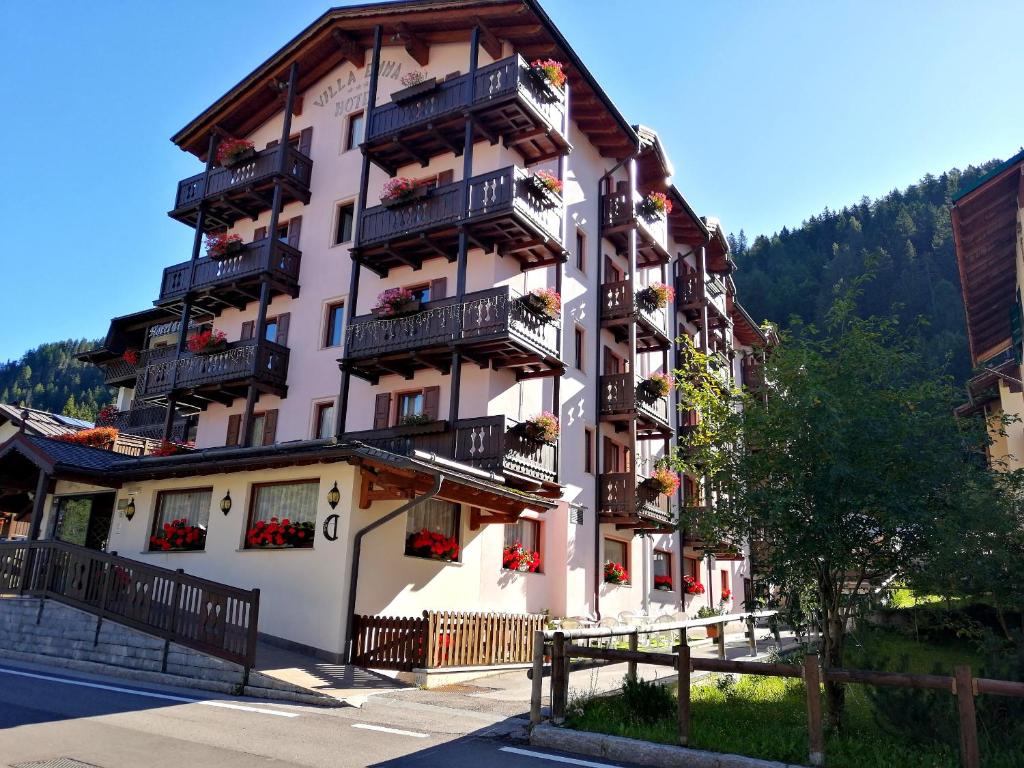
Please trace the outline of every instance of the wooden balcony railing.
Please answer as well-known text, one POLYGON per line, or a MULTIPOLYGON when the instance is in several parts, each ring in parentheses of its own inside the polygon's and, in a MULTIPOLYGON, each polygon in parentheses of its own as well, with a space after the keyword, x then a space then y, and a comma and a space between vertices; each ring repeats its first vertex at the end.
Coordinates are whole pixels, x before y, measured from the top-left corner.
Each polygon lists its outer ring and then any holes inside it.
POLYGON ((369 314, 354 318, 346 333, 346 358, 353 359, 416 351, 438 346, 481 343, 502 337, 530 347, 547 356, 557 357, 559 352, 559 324, 543 317, 531 309, 506 286, 467 294, 462 305, 454 298, 428 302, 423 310, 415 314, 391 319, 381 319, 369 314))
POLYGON ((189 281, 191 262, 185 262, 164 269, 158 304, 181 299, 189 291, 204 291, 235 286, 264 276, 280 284, 295 286, 298 282, 301 253, 297 249, 278 239, 269 237, 245 245, 243 249, 236 254, 224 259, 201 258, 196 262, 190 286, 189 281))
POLYGON ((372 111, 366 135, 366 144, 371 155, 391 166, 401 165, 410 159, 409 148, 426 158, 450 150, 449 142, 461 144, 460 131, 467 115, 471 114, 490 134, 503 137, 508 144, 521 150, 529 163, 549 157, 567 148, 565 119, 566 91, 548 87, 521 56, 516 55, 479 68, 474 77, 467 73, 438 83, 432 88, 402 101, 383 104, 372 111), (531 133, 529 145, 522 141, 522 133, 531 133))
POLYGON ((603 234, 615 243, 620 250, 625 250, 628 229, 636 228, 638 235, 638 266, 646 267, 669 262, 667 217, 658 215, 650 216, 641 211, 641 197, 636 193, 631 201, 628 190, 618 189, 601 195, 601 221, 603 234))
POLYGON ((157 347, 138 351, 139 359, 138 364, 132 364, 121 358, 112 360, 104 364, 105 383, 112 385, 130 385, 147 366, 171 360, 175 357, 176 347, 172 345, 157 347))
MULTIPOLYGON (((111 426, 123 433, 151 439, 162 439, 167 405, 141 405, 96 418, 97 426, 111 426)), ((178 416, 173 420, 170 441, 183 444, 188 438, 188 419, 178 416)))
POLYGON ((647 297, 643 288, 635 292, 632 291, 632 283, 627 280, 605 283, 601 286, 602 320, 635 317, 646 324, 653 330, 659 331, 667 337, 668 329, 668 314, 666 308, 655 306, 647 297))
POLYGON ((667 499, 647 487, 642 476, 631 472, 618 472, 614 473, 602 473, 600 477, 600 513, 604 522, 626 522, 635 519, 661 526, 670 526, 674 522, 667 499))
POLYGON ((211 170, 208 184, 204 184, 205 173, 200 173, 179 182, 175 203, 175 210, 195 205, 201 201, 271 179, 282 173, 296 185, 308 191, 311 177, 312 160, 289 145, 279 145, 258 152, 248 161, 230 168, 221 167, 211 170))
POLYGON ((652 397, 645 391, 646 387, 641 379, 637 379, 632 373, 602 374, 599 380, 599 404, 601 415, 635 413, 664 427, 669 427, 668 397, 652 397))
POLYGON ((47 540, 0 543, 0 595, 24 594, 52 599, 161 638, 245 666, 247 674, 255 661, 258 622, 259 590, 246 590, 67 543, 47 540))
POLYGON ((344 439, 360 441, 397 454, 409 455, 415 450, 438 454, 486 470, 501 474, 510 472, 544 482, 557 482, 557 445, 535 442, 524 437, 519 422, 504 415, 459 420, 455 425, 454 440, 448 422, 440 421, 417 425, 399 426, 387 429, 347 433, 344 439))
POLYGON ((198 355, 187 353, 180 359, 148 366, 136 382, 136 398, 151 398, 169 394, 172 389, 191 389, 223 386, 252 380, 271 387, 284 388, 286 383, 289 353, 288 347, 264 340, 248 340, 230 343, 225 350, 217 353, 198 355))

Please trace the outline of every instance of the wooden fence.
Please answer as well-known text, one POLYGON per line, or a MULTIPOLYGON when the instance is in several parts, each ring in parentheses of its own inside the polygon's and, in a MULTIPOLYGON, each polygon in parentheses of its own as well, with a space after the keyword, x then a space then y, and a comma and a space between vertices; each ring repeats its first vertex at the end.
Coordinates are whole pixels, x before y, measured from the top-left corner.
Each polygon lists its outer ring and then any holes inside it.
POLYGON ((639 663, 676 669, 678 688, 678 740, 681 747, 688 744, 691 731, 690 690, 692 672, 699 671, 797 678, 805 681, 809 743, 809 764, 817 766, 823 765, 825 751, 821 696, 821 684, 825 681, 946 691, 955 697, 959 718, 961 763, 964 768, 981 768, 974 698, 982 694, 1024 697, 1024 683, 973 677, 970 666, 956 666, 954 676, 897 673, 848 669, 821 669, 816 652, 807 653, 802 665, 725 659, 724 623, 745 620, 750 630, 748 640, 752 657, 756 652, 756 639, 753 632, 755 619, 771 615, 775 612, 755 612, 658 625, 537 632, 534 636, 531 709, 531 723, 540 723, 544 656, 551 652, 550 696, 551 721, 556 724, 564 723, 568 701, 570 658, 581 658, 628 664, 627 676, 635 680, 639 663), (718 644, 719 658, 692 657, 686 639, 687 628, 719 624, 718 644), (672 653, 638 651, 639 634, 677 632, 677 641, 672 653), (585 645, 578 642, 618 636, 629 637, 629 650, 585 645))
POLYGON ((356 616, 351 662, 366 667, 404 671, 472 666, 489 666, 528 663, 532 660, 534 634, 544 628, 546 617, 542 615, 424 611, 422 617, 356 616))
POLYGON ((164 660, 165 666, 169 644, 173 642, 243 666, 243 685, 255 661, 260 590, 245 590, 152 565, 62 542, 47 540, 0 543, 0 595, 30 595, 58 601, 97 615, 96 640, 104 618, 165 639, 164 660))

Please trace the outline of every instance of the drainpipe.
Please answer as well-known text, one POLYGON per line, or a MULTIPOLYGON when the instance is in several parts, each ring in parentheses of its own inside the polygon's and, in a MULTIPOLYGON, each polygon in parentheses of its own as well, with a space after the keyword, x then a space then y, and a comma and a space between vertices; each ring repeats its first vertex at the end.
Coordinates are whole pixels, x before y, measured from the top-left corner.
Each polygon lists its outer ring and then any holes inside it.
POLYGON ((369 533, 432 498, 438 494, 446 475, 442 472, 437 475, 431 488, 427 493, 413 499, 361 529, 354 536, 348 600, 345 649, 348 662, 352 664, 356 602, 362 539, 369 533))

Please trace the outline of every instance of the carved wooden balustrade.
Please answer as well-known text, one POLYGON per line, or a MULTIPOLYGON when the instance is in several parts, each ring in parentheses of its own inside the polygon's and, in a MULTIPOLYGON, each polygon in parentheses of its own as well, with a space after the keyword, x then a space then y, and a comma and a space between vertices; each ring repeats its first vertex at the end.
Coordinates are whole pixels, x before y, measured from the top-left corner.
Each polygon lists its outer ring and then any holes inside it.
POLYGON ((297 290, 301 255, 300 251, 277 238, 267 238, 246 244, 240 251, 224 259, 201 258, 196 261, 190 285, 189 280, 191 262, 185 262, 164 269, 158 305, 180 301, 188 291, 205 292, 237 287, 253 283, 262 278, 269 280, 281 290, 294 294, 297 290))
MULTIPOLYGON (((140 405, 124 410, 98 416, 96 422, 97 426, 111 426, 124 433, 152 439, 162 439, 167 405, 140 405)), ((188 419, 177 415, 172 423, 170 441, 178 443, 186 442, 188 438, 188 419)))
POLYGON ((672 526, 674 519, 667 499, 654 491, 646 485, 644 476, 631 472, 601 473, 599 485, 600 489, 599 509, 602 522, 631 525, 638 521, 642 524, 649 523, 662 527, 672 526))
POLYGON ((136 386, 136 398, 143 399, 164 396, 170 393, 172 389, 195 389, 205 387, 221 387, 231 384, 246 383, 251 380, 272 388, 283 389, 286 383, 289 354, 288 347, 264 340, 247 340, 231 343, 222 351, 211 354, 196 354, 186 353, 179 359, 148 366, 138 379, 136 386))
POLYGON ((631 373, 619 373, 615 374, 603 374, 599 381, 599 406, 601 415, 636 414, 649 424, 667 429, 669 425, 668 397, 653 397, 649 394, 647 385, 631 373))
POLYGON ((635 228, 637 232, 637 266, 643 268, 668 263, 670 255, 667 249, 668 241, 667 217, 663 215, 649 215, 642 210, 642 199, 638 193, 631 198, 629 191, 620 185, 619 189, 607 192, 600 197, 602 234, 611 241, 619 252, 625 252, 628 247, 628 231, 635 228))
POLYGON ((603 283, 601 287, 601 323, 610 330, 620 342, 625 340, 630 324, 636 321, 638 351, 643 352, 655 349, 665 349, 669 346, 668 316, 666 308, 657 307, 644 289, 634 291, 632 282, 628 280, 603 283))
POLYGON ((148 366, 171 360, 175 357, 176 348, 171 345, 142 350, 138 352, 138 362, 134 364, 128 362, 122 358, 115 359, 103 364, 104 369, 105 383, 112 385, 131 385, 141 371, 145 370, 148 366))

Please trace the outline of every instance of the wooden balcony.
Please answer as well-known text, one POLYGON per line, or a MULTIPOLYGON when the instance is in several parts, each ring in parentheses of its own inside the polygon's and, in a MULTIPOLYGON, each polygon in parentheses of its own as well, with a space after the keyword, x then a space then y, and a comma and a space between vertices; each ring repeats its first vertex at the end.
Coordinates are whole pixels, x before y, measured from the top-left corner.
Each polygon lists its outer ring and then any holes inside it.
POLYGON ((393 427, 388 429, 346 433, 344 440, 357 440, 394 453, 410 456, 414 450, 432 453, 504 476, 507 483, 526 490, 557 491, 557 446, 538 442, 524 438, 518 422, 503 415, 457 420, 453 434, 448 421, 437 421, 426 424, 393 427))
POLYGON ((528 172, 515 166, 508 167, 424 191, 424 196, 400 204, 378 205, 361 213, 358 244, 353 253, 360 262, 381 276, 386 276, 391 268, 404 265, 418 268, 428 259, 445 258, 452 262, 457 258, 459 226, 466 227, 472 246, 516 257, 524 270, 554 264, 567 258, 561 239, 564 207, 560 198, 541 189, 528 172))
POLYGON ((693 322, 700 318, 702 308, 704 304, 703 294, 701 290, 701 278, 698 270, 676 276, 676 310, 683 312, 687 319, 693 322))
MULTIPOLYGON (((162 439, 167 409, 167 405, 141 405, 117 412, 107 417, 97 417, 97 426, 111 426, 124 433, 150 439, 162 439)), ((189 418, 176 416, 172 423, 170 441, 182 444, 188 440, 189 418)))
POLYGON ((620 254, 628 251, 630 230, 637 229, 637 268, 644 268, 667 264, 669 260, 667 216, 648 216, 640 211, 641 198, 637 194, 631 201, 628 190, 620 189, 601 195, 601 214, 602 236, 608 239, 620 254))
POLYGON ((426 303, 421 311, 411 315, 387 319, 366 315, 355 317, 347 330, 344 363, 352 373, 373 382, 383 375, 396 374, 411 379, 417 369, 433 368, 448 373, 453 349, 460 349, 465 359, 493 369, 515 369, 520 377, 526 378, 543 371, 560 370, 564 367, 559 358, 559 324, 542 316, 529 307, 506 286, 468 294, 460 305, 455 297, 426 303))
POLYGON ((667 397, 659 397, 653 398, 647 395, 644 384, 631 373, 603 374, 599 380, 599 404, 601 420, 614 423, 617 432, 626 429, 632 419, 637 419, 637 439, 653 439, 670 437, 672 433, 670 428, 667 397))
POLYGON ((668 315, 665 308, 657 308, 643 290, 634 292, 632 282, 627 280, 601 284, 601 326, 610 330, 617 341, 621 343, 627 341, 630 325, 636 325, 637 352, 645 352, 665 350, 671 346, 668 329, 668 315))
POLYGON ((228 307, 243 309, 251 302, 259 299, 260 284, 264 279, 270 284, 272 296, 283 294, 296 298, 299 292, 298 282, 301 252, 279 239, 268 237, 245 245, 243 249, 227 258, 222 259, 200 258, 195 264, 194 272, 190 272, 192 263, 186 262, 164 269, 158 306, 179 305, 189 291, 193 294, 195 307, 217 315, 228 307))
POLYGON ((400 166, 415 163, 427 164, 430 158, 451 152, 460 155, 464 144, 465 121, 471 116, 474 120, 474 138, 494 143, 499 139, 519 152, 528 164, 557 156, 569 150, 565 123, 566 91, 549 88, 521 56, 516 55, 479 68, 474 78, 467 74, 417 88, 417 95, 377 107, 372 111, 364 148, 372 160, 393 174, 400 166))
POLYGON ((605 524, 615 524, 616 528, 653 531, 674 531, 674 517, 669 508, 668 499, 654 492, 645 485, 643 476, 630 472, 602 473, 600 479, 599 520, 605 524))
POLYGON ((274 181, 281 179, 284 205, 296 201, 309 203, 312 160, 291 146, 279 145, 258 152, 249 160, 230 168, 220 167, 211 170, 209 181, 205 184, 205 173, 201 173, 179 182, 174 208, 169 213, 170 217, 195 227, 200 203, 207 202, 207 213, 204 225, 206 231, 227 227, 244 218, 256 219, 259 214, 271 208, 274 181))
POLYGON ((289 351, 287 347, 264 340, 247 340, 231 343, 221 352, 198 355, 186 353, 179 359, 149 365, 138 377, 135 396, 139 401, 163 401, 173 390, 179 393, 178 402, 203 408, 211 402, 229 404, 239 397, 245 397, 249 384, 255 384, 260 392, 285 396, 289 351))
POLYGON ((122 358, 116 358, 103 364, 105 383, 112 386, 133 387, 140 372, 145 370, 148 366, 171 360, 175 357, 176 347, 172 345, 138 351, 139 359, 138 363, 133 365, 122 358))

